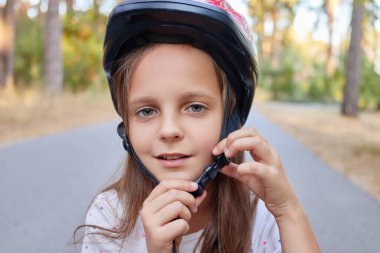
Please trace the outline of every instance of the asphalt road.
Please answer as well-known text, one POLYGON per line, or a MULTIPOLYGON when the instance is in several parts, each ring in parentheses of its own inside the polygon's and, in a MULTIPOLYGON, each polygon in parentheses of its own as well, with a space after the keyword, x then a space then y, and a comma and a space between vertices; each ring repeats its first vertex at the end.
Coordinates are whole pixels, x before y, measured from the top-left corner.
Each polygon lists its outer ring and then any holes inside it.
MULTIPOLYGON (((6 146, 0 146, 0 253, 43 253, 78 252, 80 247, 75 248, 71 243, 74 229, 83 222, 85 212, 93 196, 110 181, 123 160, 124 153, 116 132, 117 120, 45 137, 25 141, 6 146)), ((279 153, 297 193, 303 204, 315 231, 323 252, 346 253, 380 252, 380 204, 347 181, 344 177, 334 171, 286 133, 255 112, 250 116, 247 125, 253 125, 269 140, 279 153)))

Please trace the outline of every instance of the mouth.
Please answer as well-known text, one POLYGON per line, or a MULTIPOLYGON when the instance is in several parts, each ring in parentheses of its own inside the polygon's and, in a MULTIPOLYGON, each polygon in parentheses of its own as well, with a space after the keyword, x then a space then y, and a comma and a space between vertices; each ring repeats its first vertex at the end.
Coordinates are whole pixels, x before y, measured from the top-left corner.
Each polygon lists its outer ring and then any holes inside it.
POLYGON ((156 157, 161 160, 175 160, 187 158, 191 157, 189 155, 181 154, 163 154, 156 157))
POLYGON ((183 166, 186 162, 191 156, 191 155, 184 154, 180 153, 173 153, 169 154, 160 154, 160 155, 156 157, 161 165, 162 166, 166 168, 177 168, 183 166))

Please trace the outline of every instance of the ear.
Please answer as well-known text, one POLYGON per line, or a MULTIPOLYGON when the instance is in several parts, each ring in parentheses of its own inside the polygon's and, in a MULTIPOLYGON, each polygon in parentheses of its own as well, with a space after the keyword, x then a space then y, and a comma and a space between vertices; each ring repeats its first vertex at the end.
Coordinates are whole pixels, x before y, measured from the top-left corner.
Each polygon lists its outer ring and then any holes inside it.
POLYGON ((117 127, 117 132, 119 136, 123 141, 123 146, 126 151, 130 153, 130 146, 128 141, 126 135, 124 127, 124 123, 122 121, 117 127))

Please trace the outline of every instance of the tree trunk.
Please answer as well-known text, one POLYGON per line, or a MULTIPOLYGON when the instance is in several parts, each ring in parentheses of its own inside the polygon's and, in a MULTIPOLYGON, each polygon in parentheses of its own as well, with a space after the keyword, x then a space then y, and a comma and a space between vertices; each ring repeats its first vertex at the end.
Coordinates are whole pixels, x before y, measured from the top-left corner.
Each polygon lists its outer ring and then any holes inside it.
POLYGON ((335 65, 333 53, 333 44, 334 24, 334 16, 335 8, 338 2, 338 0, 325 0, 325 6, 328 19, 328 33, 329 37, 327 53, 326 64, 326 71, 328 78, 331 78, 333 74, 335 71, 335 65))
POLYGON ((74 2, 74 0, 66 0, 66 4, 67 12, 68 14, 72 14, 74 10, 73 8, 74 2))
POLYGON ((259 57, 259 59, 268 59, 270 56, 270 43, 268 43, 264 30, 265 17, 264 16, 264 4, 263 2, 259 2, 252 0, 247 1, 249 14, 252 18, 253 16, 255 20, 253 27, 253 31, 254 30, 256 34, 257 43, 257 49, 259 57))
POLYGON ((274 70, 278 69, 280 65, 280 57, 281 47, 282 33, 279 27, 280 11, 278 7, 274 7, 271 12, 271 16, 273 24, 273 29, 271 47, 271 65, 274 70))
POLYGON ((342 107, 342 114, 347 116, 356 117, 358 114, 359 85, 360 77, 361 53, 362 26, 363 8, 363 0, 354 0, 353 6, 351 26, 352 26, 351 37, 347 60, 345 78, 346 80, 344 88, 344 95, 342 107))
POLYGON ((4 41, 5 37, 4 24, 5 24, 4 17, 4 7, 0 6, 0 47, 0 88, 4 86, 5 84, 5 71, 4 54, 5 50, 4 49, 4 41))
POLYGON ((13 82, 13 73, 14 51, 15 24, 14 11, 14 0, 7 0, 4 8, 2 12, 1 24, 1 28, 2 35, 0 39, 0 87, 4 87, 8 90, 12 90, 14 85, 13 82))
POLYGON ((100 13, 100 9, 99 11, 101 2, 100 0, 93 0, 93 5, 94 17, 99 17, 100 13))
POLYGON ((48 93, 53 96, 59 95, 61 93, 63 85, 63 71, 62 66, 61 43, 61 23, 59 15, 59 0, 49 0, 47 13, 46 17, 45 42, 44 69, 44 74, 45 88, 48 93))

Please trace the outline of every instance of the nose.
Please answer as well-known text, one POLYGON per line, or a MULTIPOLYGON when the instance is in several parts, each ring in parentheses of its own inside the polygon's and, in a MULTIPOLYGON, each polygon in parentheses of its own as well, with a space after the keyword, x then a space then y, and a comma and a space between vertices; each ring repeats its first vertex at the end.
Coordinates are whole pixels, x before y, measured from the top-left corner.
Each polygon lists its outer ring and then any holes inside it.
POLYGON ((159 133, 159 137, 162 141, 166 142, 170 142, 182 140, 184 136, 184 131, 181 125, 180 119, 173 113, 165 115, 162 119, 162 121, 159 133))

